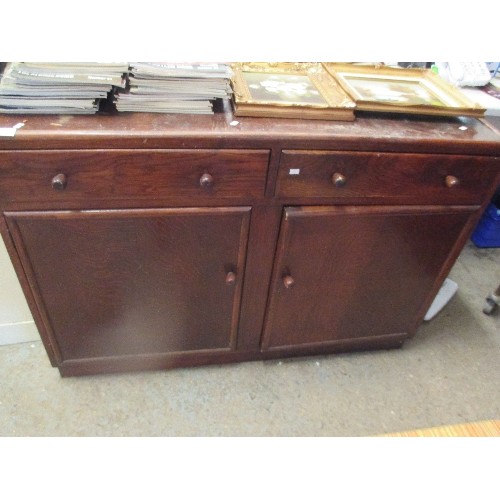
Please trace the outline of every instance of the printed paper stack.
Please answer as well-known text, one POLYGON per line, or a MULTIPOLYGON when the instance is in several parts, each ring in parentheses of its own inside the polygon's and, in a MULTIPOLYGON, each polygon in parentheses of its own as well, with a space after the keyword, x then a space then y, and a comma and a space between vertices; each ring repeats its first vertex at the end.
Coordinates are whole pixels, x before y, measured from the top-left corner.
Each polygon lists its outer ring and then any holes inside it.
POLYGON ((113 86, 123 88, 127 85, 125 75, 128 71, 128 63, 46 63, 12 62, 7 64, 0 81, 0 113, 31 114, 93 114, 97 112, 101 100, 106 99, 113 86))
POLYGON ((183 64, 173 63, 131 63, 130 76, 129 80, 130 86, 127 92, 120 91, 116 95, 116 107, 118 111, 197 114, 213 114, 213 104, 216 99, 229 98, 232 92, 230 82, 232 74, 230 66, 222 63, 187 63, 183 64))

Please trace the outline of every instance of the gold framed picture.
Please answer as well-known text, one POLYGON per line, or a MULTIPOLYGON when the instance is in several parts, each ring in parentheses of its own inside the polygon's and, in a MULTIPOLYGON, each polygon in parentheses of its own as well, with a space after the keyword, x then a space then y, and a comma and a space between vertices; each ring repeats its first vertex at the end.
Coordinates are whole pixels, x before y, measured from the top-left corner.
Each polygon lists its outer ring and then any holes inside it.
POLYGON ((232 65, 233 74, 232 81, 235 116, 274 117, 279 117, 353 121, 355 104, 323 66, 319 63, 236 63, 232 65))
POLYGON ((485 109, 472 101, 458 89, 434 73, 430 70, 414 68, 409 69, 380 66, 371 66, 334 63, 322 63, 325 68, 337 81, 344 90, 353 100, 359 110, 447 116, 468 116, 479 117, 484 115, 485 109))

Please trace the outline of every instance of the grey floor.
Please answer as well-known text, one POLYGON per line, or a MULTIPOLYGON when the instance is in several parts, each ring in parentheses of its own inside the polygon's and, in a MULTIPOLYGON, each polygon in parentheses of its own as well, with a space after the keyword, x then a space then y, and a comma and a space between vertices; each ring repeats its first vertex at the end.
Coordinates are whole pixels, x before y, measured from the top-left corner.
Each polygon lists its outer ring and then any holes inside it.
POLYGON ((41 342, 27 343, 0 347, 0 436, 367 436, 425 427, 500 418, 500 315, 487 316, 482 313, 485 298, 500 282, 500 249, 478 249, 469 242, 449 276, 460 285, 457 294, 433 320, 422 325, 416 336, 399 349, 278 361, 258 362, 158 372, 71 378, 61 378, 57 370, 50 366, 41 342))

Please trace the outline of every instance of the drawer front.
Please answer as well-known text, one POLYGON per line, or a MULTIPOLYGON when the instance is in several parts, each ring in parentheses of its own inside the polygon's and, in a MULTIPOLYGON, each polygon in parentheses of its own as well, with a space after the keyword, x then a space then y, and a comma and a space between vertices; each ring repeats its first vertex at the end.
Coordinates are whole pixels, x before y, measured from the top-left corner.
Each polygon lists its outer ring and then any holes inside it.
POLYGON ((276 194, 280 197, 296 197, 368 200, 380 202, 384 200, 417 203, 467 203, 481 203, 500 173, 500 159, 491 157, 442 155, 379 153, 342 153, 322 151, 315 152, 293 151, 282 151, 276 194))
POLYGON ((269 152, 265 150, 150 150, 83 151, 0 152, 0 202, 17 201, 32 201, 36 202, 129 199, 155 200, 165 198, 181 198, 192 197, 193 201, 214 198, 246 198, 264 195, 269 152))

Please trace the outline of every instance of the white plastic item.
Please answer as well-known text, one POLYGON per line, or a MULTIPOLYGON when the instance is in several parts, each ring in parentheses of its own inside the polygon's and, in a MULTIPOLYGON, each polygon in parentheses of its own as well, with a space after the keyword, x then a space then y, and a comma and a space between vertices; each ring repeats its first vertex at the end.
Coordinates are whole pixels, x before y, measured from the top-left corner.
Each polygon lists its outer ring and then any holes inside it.
POLYGON ((476 87, 474 86, 481 87, 487 84, 492 78, 491 74, 486 63, 482 62, 436 62, 434 66, 438 69, 438 75, 453 84, 460 87, 476 87))
POLYGON ((456 292, 458 288, 457 283, 447 277, 444 282, 424 318, 425 322, 430 320, 443 309, 444 306, 449 302, 456 292))
POLYGON ((461 92, 467 96, 471 100, 486 110, 485 113, 486 116, 500 116, 500 99, 496 98, 491 95, 480 89, 474 88, 461 88, 461 92))

